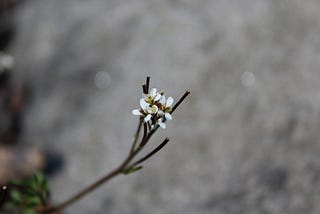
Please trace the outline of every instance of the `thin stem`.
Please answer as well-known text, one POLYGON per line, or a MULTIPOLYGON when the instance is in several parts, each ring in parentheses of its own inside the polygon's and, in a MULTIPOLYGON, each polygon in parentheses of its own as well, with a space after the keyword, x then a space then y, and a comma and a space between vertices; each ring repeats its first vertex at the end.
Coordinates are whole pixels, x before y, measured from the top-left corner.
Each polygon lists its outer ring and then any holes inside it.
POLYGON ((143 134, 142 141, 141 142, 145 141, 144 140, 147 136, 148 131, 148 127, 147 123, 143 123, 143 134))
POLYGON ((132 166, 130 167, 135 166, 145 161, 155 154, 163 148, 169 141, 169 140, 167 137, 163 142, 152 151, 148 154, 142 158, 130 165, 132 166))
POLYGON ((190 92, 188 89, 184 94, 173 107, 171 111, 171 115, 176 109, 184 100, 190 93, 190 92))
POLYGON ((149 92, 150 78, 150 76, 147 76, 146 79, 146 83, 142 85, 143 92, 144 94, 148 94, 149 92))
POLYGON ((158 127, 153 128, 148 134, 147 131, 147 126, 145 122, 144 124, 144 135, 137 149, 132 152, 128 156, 121 165, 109 173, 93 183, 65 201, 61 203, 56 206, 48 208, 42 211, 44 213, 50 213, 64 209, 75 202, 79 200, 86 195, 90 193, 111 179, 123 173, 123 172, 127 167, 132 160, 142 149, 147 143, 158 127))
POLYGON ((130 154, 132 154, 134 152, 139 136, 141 128, 143 122, 141 121, 143 121, 141 118, 136 132, 137 133, 135 133, 133 142, 131 147, 129 155, 130 154))
POLYGON ((144 84, 142 85, 143 93, 146 94, 147 94, 147 92, 146 85, 144 84))
POLYGON ((150 76, 147 76, 146 79, 146 85, 145 83, 146 87, 146 91, 147 93, 146 94, 150 93, 149 92, 150 87, 149 89, 150 83, 150 76))
POLYGON ((151 124, 149 122, 147 123, 149 130, 151 130, 151 124))
POLYGON ((43 211, 45 213, 49 213, 65 209, 67 207, 73 203, 77 201, 100 186, 114 177, 118 175, 122 172, 123 168, 124 167, 119 167, 117 168, 105 176, 98 180, 81 191, 70 198, 64 202, 56 206, 43 211))
MULTIPOLYGON (((159 127, 157 124, 156 127, 155 127, 145 136, 144 137, 140 144, 139 145, 136 151, 134 152, 137 153, 148 143, 148 142, 151 137, 159 127)), ((147 129, 146 125, 145 128, 146 129, 147 129)))

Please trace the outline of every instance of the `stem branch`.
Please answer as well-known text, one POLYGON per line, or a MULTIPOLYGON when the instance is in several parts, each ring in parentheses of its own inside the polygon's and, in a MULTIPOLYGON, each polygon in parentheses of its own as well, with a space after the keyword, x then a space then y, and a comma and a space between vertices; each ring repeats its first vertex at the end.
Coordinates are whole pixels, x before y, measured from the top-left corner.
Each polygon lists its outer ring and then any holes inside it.
POLYGON ((143 162, 148 159, 162 149, 169 141, 169 140, 167 137, 163 142, 152 151, 148 154, 142 158, 137 161, 133 163, 132 163, 130 167, 136 166, 137 165, 143 162))
POLYGON ((171 111, 171 115, 176 109, 184 100, 190 93, 190 92, 188 89, 184 94, 173 107, 171 111))
MULTIPOLYGON (((120 166, 116 168, 112 171, 95 182, 74 195, 65 201, 53 207, 45 208, 47 209, 42 210, 42 213, 50 213, 59 211, 64 209, 75 202, 79 200, 86 195, 90 193, 108 181, 117 176, 123 173, 124 171, 137 154, 138 154, 147 143, 153 134, 154 134, 158 127, 153 128, 148 134, 147 131, 147 126, 145 122, 144 125, 144 134, 142 139, 138 147, 138 148, 135 149, 135 145, 132 145, 131 150, 132 150, 127 157, 120 166)), ((134 138, 133 144, 136 144, 136 142, 138 138, 141 127, 141 120, 134 138)), ((150 156, 154 154, 156 152, 153 152, 150 156)), ((168 142, 168 139, 164 140, 168 142)))

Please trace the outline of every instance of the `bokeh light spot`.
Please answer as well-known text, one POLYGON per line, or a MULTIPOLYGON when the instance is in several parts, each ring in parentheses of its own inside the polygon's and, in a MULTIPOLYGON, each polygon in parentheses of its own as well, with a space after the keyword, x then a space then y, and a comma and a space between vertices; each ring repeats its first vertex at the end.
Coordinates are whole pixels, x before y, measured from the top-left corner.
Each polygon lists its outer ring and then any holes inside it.
POLYGON ((105 71, 101 71, 97 72, 94 78, 94 82, 95 86, 99 89, 105 89, 109 86, 111 82, 111 78, 109 73, 105 71))

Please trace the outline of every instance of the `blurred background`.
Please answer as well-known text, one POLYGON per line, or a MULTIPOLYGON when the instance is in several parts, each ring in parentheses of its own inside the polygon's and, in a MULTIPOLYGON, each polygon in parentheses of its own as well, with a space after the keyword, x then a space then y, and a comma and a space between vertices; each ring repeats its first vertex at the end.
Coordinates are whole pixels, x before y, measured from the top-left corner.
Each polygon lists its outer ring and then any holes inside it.
POLYGON ((13 56, 15 64, 11 78, 13 84, 27 86, 28 101, 24 103, 19 144, 59 154, 63 157, 63 167, 50 179, 53 201, 60 202, 115 167, 127 155, 138 119, 130 113, 137 107, 141 92, 141 87, 147 74, 151 76, 151 86, 166 90, 166 94, 177 99, 188 88, 192 93, 174 115, 174 119, 167 124, 167 129, 159 131, 150 143, 154 145, 167 136, 172 140, 162 151, 145 164, 143 170, 130 176, 120 176, 95 192, 67 209, 65 213, 156 214, 245 214, 320 213, 320 138, 319 134, 320 122, 320 18, 320 2, 316 0, 305 1, 295 0, 229 0, 138 0, 134 1, 98 0, 27 0, 14 2, 10 13, 0 26, 6 30, 0 42, 8 44, 1 49, 13 56))

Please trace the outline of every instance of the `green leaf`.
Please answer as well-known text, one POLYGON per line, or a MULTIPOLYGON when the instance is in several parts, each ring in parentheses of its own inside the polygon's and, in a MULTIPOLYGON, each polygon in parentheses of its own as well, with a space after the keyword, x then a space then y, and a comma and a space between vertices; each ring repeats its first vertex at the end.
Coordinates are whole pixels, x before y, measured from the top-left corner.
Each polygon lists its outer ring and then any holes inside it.
POLYGON ((36 184, 41 185, 46 181, 46 179, 44 175, 42 173, 38 172, 34 174, 33 179, 36 183, 36 184))
POLYGON ((23 214, 37 214, 34 210, 36 206, 48 204, 49 199, 49 195, 50 195, 47 178, 43 174, 39 173, 35 173, 30 179, 26 180, 14 180, 10 182, 14 187, 9 191, 9 200, 4 204, 4 208, 9 211, 16 212, 23 214))
POLYGON ((37 214, 35 210, 34 212, 34 209, 25 209, 23 212, 23 214, 37 214))
POLYGON ((130 167, 124 170, 123 173, 123 174, 127 175, 133 173, 142 169, 144 167, 140 166, 134 166, 130 167))
POLYGON ((11 197, 13 201, 18 202, 20 202, 22 197, 21 198, 21 193, 20 192, 16 190, 12 190, 10 193, 10 197, 11 197))
POLYGON ((30 197, 26 198, 24 202, 27 204, 29 205, 27 206, 34 206, 41 205, 42 203, 41 199, 39 197, 35 196, 34 197, 30 197))

